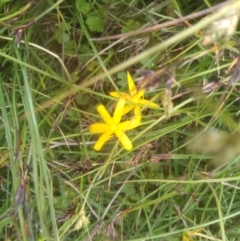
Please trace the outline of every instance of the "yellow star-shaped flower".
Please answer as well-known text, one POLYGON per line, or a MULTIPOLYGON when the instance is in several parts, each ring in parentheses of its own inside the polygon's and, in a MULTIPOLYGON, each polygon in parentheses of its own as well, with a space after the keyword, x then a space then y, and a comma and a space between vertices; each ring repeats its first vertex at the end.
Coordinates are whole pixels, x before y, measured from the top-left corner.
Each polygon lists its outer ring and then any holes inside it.
POLYGON ((127 72, 127 78, 128 82, 129 94, 127 94, 123 92, 110 92, 110 95, 117 98, 124 98, 127 102, 129 104, 124 107, 122 115, 123 115, 134 109, 134 113, 137 119, 141 120, 141 110, 140 112, 141 107, 158 107, 158 105, 150 101, 144 99, 145 88, 138 91, 132 78, 129 72, 127 72))
POLYGON ((105 123, 95 123, 90 125, 89 130, 91 133, 102 134, 94 146, 94 148, 96 151, 100 150, 105 143, 114 135, 120 140, 120 142, 126 150, 131 150, 133 146, 130 140, 126 134, 125 133, 126 131, 137 127, 140 125, 140 121, 137 118, 129 121, 125 121, 121 123, 120 123, 123 111, 125 107, 125 103, 126 101, 122 98, 120 98, 117 104, 112 118, 106 109, 103 105, 98 105, 97 110, 100 115, 105 123))

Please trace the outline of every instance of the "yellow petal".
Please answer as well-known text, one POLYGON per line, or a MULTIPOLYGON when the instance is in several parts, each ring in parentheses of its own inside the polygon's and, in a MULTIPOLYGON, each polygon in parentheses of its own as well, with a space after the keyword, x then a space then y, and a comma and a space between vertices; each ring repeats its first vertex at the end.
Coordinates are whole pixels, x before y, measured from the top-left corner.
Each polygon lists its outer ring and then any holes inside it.
POLYGON ((107 131, 109 132, 106 132, 100 136, 95 145, 94 144, 94 149, 97 151, 99 151, 102 147, 111 137, 113 133, 112 131, 107 131))
POLYGON ((128 105, 124 107, 122 112, 122 116, 126 114, 131 111, 134 107, 133 105, 128 105))
POLYGON ((127 76, 129 91, 130 95, 133 96, 137 93, 137 89, 133 80, 129 72, 127 72, 127 76))
POLYGON ((114 124, 118 124, 120 122, 122 115, 123 110, 125 105, 125 99, 121 98, 119 99, 114 112, 113 117, 114 124))
POLYGON ((89 131, 92 133, 103 133, 108 131, 109 130, 109 126, 107 124, 103 123, 93 123, 95 124, 91 124, 89 127, 89 131))
POLYGON ((155 103, 147 100, 142 99, 138 101, 139 104, 144 107, 144 106, 147 107, 158 107, 160 106, 155 103))
POLYGON ((120 130, 116 130, 115 133, 115 135, 119 138, 120 142, 126 150, 131 150, 133 148, 132 144, 130 140, 125 133, 120 130))
POLYGON ((121 97, 122 93, 123 92, 110 92, 109 94, 114 97, 119 98, 121 97))
POLYGON ((136 120, 140 122, 142 117, 141 112, 141 108, 139 106, 135 106, 137 107, 134 107, 134 115, 136 119, 136 120))
POLYGON ((140 100, 143 96, 144 98, 145 90, 144 89, 140 89, 142 90, 138 91, 137 95, 140 100))
POLYGON ((103 105, 99 105, 97 108, 97 110, 100 115, 106 124, 110 125, 110 123, 111 125, 113 121, 111 116, 109 114, 105 107, 103 105))
POLYGON ((132 98, 130 95, 123 92, 110 92, 109 94, 114 97, 117 98, 121 98, 121 97, 125 99, 126 100, 131 100, 132 98))
POLYGON ((123 122, 118 125, 118 130, 126 131, 132 129, 133 129, 141 125, 140 121, 136 119, 134 119, 132 120, 123 122))

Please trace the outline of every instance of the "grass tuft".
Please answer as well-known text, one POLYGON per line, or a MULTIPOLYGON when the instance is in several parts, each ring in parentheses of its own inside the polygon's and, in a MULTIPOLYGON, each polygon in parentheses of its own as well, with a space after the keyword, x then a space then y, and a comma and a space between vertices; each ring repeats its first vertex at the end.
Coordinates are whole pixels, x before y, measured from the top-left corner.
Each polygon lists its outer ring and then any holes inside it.
MULTIPOLYGON (((240 241, 239 216, 240 197, 239 192, 240 171, 239 158, 240 137, 239 120, 239 81, 240 77, 239 32, 239 20, 240 2, 236 0, 192 1, 175 0, 155 1, 86 0, 56 1, 17 1, 5 0, 0 3, 1 14, 0 89, 0 142, 0 240, 75 241, 115 240, 134 241, 150 240, 175 241, 207 241, 240 241), (130 93, 127 80, 127 70, 132 75, 138 90, 146 90, 144 99, 157 103, 159 107, 146 108, 141 106, 141 125, 126 132, 134 147, 131 151, 125 150, 117 138, 110 138, 97 153, 93 148, 99 136, 92 135, 89 130, 90 124, 102 122, 95 108, 101 103, 112 116, 117 101, 108 93, 130 93)), ((134 114, 129 111, 118 123, 131 120, 134 114)))

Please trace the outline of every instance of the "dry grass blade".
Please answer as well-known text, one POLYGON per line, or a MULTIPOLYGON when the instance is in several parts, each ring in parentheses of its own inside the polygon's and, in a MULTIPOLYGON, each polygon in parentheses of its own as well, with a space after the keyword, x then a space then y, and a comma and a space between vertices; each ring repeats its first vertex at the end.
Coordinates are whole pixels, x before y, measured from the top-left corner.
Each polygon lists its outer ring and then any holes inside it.
POLYGON ((237 83, 240 79, 240 53, 234 62, 236 62, 235 65, 234 70, 233 68, 232 74, 229 80, 229 85, 231 86, 237 83))
POLYGON ((18 188, 16 192, 14 200, 15 203, 14 214, 18 213, 17 212, 19 207, 24 204, 26 196, 26 181, 23 177, 21 180, 21 183, 18 188))
POLYGON ((154 90, 158 88, 162 81, 163 82, 169 80, 167 79, 172 79, 172 76, 174 76, 176 66, 183 60, 179 59, 173 63, 168 65, 161 68, 155 72, 150 70, 142 69, 137 70, 137 74, 138 73, 143 77, 138 80, 137 81, 138 89, 145 89, 154 90))
POLYGON ((196 13, 191 14, 188 16, 183 17, 176 20, 161 24, 155 25, 151 27, 145 28, 147 29, 133 31, 128 33, 120 34, 112 36, 104 37, 95 39, 93 40, 101 41, 110 40, 128 37, 135 36, 142 34, 151 32, 166 28, 168 27, 177 25, 188 20, 195 19, 199 17, 210 13, 213 12, 229 3, 233 1, 227 1, 223 3, 222 3, 210 8, 200 11, 196 13))

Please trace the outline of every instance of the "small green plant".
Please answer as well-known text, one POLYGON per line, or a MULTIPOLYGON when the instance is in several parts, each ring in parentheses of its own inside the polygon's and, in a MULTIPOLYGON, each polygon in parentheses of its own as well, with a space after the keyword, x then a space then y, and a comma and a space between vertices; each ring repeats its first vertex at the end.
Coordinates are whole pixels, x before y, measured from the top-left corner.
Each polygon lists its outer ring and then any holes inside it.
POLYGON ((97 32, 101 33, 104 31, 103 14, 104 13, 103 9, 99 6, 91 6, 94 5, 94 4, 84 0, 76 0, 76 7, 78 11, 78 14, 83 14, 86 23, 88 27, 91 32, 97 32))

